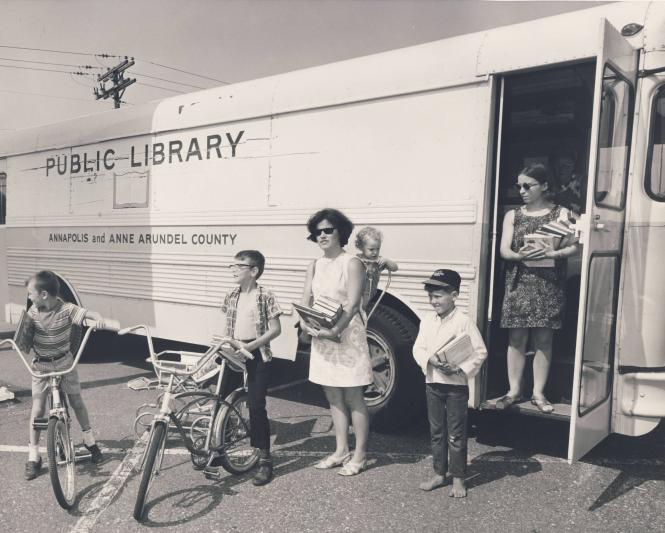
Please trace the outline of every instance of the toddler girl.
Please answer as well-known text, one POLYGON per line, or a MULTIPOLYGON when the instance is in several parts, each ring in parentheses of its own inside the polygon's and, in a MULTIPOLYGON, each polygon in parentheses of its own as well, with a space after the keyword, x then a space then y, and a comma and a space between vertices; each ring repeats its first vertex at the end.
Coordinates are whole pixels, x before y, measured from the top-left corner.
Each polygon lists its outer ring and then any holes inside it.
POLYGON ((361 229, 358 233, 356 237, 355 245, 359 252, 357 256, 364 264, 366 271, 366 277, 362 300, 363 309, 368 310, 369 304, 377 291, 381 271, 385 269, 391 272, 398 271, 398 264, 394 261, 380 256, 380 250, 383 236, 381 232, 373 227, 368 226, 361 229))

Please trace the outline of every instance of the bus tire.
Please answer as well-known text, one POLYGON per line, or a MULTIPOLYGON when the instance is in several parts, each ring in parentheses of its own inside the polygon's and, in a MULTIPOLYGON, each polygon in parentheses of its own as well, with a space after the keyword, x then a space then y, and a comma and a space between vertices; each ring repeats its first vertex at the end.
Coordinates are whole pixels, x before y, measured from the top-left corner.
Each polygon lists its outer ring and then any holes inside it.
POLYGON ((409 424, 423 407, 420 398, 424 389, 422 372, 412 357, 412 349, 417 333, 417 324, 411 319, 393 308, 380 304, 371 316, 367 330, 368 342, 374 377, 374 383, 365 388, 364 395, 370 413, 372 428, 383 431, 395 431, 409 424))

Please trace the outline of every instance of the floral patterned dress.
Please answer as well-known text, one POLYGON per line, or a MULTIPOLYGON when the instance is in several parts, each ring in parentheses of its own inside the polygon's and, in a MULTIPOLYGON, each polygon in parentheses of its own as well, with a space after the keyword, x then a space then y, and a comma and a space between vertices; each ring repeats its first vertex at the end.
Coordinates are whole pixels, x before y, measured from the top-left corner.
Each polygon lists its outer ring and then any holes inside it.
MULTIPOLYGON (((531 328, 542 327, 561 330, 565 305, 566 260, 556 260, 554 267, 529 267, 520 262, 511 261, 507 263, 505 289, 500 324, 502 328, 531 328)), ((515 209, 514 228, 511 249, 516 253, 524 244, 524 236, 537 230, 545 224, 557 220, 562 206, 555 205, 547 214, 539 216, 527 216, 523 207, 515 209)))
MULTIPOLYGON (((341 342, 312 337, 309 377, 310 381, 324 386, 343 387, 365 386, 371 383, 373 378, 364 322, 359 313, 354 316, 349 324, 341 333, 341 342)), ((344 252, 332 259, 324 257, 317 259, 312 284, 312 290, 314 298, 324 295, 338 300, 345 308, 348 304, 348 269, 350 261, 355 260, 353 255, 344 252)))

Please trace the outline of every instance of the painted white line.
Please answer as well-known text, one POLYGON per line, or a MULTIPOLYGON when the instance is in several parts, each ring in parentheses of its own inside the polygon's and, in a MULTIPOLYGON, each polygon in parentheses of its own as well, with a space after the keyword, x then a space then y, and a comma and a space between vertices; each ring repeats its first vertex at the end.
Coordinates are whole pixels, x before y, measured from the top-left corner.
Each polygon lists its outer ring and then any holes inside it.
POLYGON ((146 432, 135 444, 128 452, 123 460, 105 484, 71 531, 71 533, 86 533, 90 532, 100 516, 112 502, 124 485, 132 471, 141 458, 147 442, 149 434, 146 432))
POLYGON ((310 381, 306 378, 298 380, 281 385, 273 387, 268 389, 268 393, 272 393, 273 392, 282 390, 310 381))
MULTIPOLYGON (((568 461, 564 458, 540 455, 535 455, 528 457, 497 455, 486 456, 487 451, 476 454, 469 454, 469 461, 474 461, 486 463, 531 463, 535 461, 542 464, 562 464, 568 461)), ((579 463, 597 466, 615 467, 628 466, 665 467, 665 459, 645 458, 622 459, 598 458, 586 463, 579 463)), ((405 459, 420 460, 431 457, 430 453, 371 452, 367 454, 372 457, 392 459, 396 460, 405 459)), ((316 451, 282 450, 278 448, 272 450, 272 455, 284 457, 324 457, 330 454, 330 451, 316 451)), ((28 453, 28 446, 0 445, 0 452, 28 453)), ((163 454, 175 456, 186 456, 190 453, 186 448, 180 447, 166 448, 163 454)), ((100 447, 104 453, 119 455, 129 452, 124 448, 114 448, 104 447, 102 442, 100 447)), ((40 446, 40 452, 45 453, 46 449, 40 446)), ((507 453, 511 450, 497 450, 507 453)), ((306 442, 306 438, 299 443, 306 442)))

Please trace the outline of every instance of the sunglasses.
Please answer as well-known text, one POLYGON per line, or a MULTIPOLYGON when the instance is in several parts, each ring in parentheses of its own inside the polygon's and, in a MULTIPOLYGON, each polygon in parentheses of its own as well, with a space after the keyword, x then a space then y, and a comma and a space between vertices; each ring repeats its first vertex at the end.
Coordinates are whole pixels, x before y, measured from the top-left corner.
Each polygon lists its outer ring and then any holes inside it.
POLYGON ((325 228, 315 229, 312 233, 313 236, 317 237, 321 235, 321 234, 332 235, 334 232, 336 228, 332 227, 327 227, 325 228))
POLYGON ((236 268, 251 268, 255 266, 255 265, 240 263, 234 263, 227 266, 231 269, 236 268))
POLYGON ((540 183, 526 183, 522 184, 516 183, 514 186, 518 191, 522 189, 523 189, 528 192, 531 188, 535 187, 540 185, 540 183))

